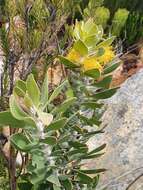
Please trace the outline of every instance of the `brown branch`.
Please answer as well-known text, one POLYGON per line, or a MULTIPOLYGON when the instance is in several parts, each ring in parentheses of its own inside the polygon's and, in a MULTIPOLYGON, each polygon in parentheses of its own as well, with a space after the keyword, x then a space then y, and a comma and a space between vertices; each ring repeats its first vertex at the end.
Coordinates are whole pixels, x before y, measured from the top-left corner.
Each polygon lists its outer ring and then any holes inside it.
POLYGON ((14 147, 10 147, 10 153, 9 166, 8 171, 9 169, 9 178, 10 182, 9 180, 10 184, 10 190, 16 190, 16 185, 17 187, 16 180, 16 161, 15 152, 13 148, 14 147))

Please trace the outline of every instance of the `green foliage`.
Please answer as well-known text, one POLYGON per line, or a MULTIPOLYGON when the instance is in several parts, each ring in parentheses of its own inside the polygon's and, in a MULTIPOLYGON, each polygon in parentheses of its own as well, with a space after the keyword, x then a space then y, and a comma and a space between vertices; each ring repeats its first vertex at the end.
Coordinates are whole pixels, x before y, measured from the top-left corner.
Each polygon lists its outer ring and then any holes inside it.
MULTIPOLYGON (((126 35, 127 37, 126 42, 126 46, 132 45, 134 43, 139 41, 137 40, 140 40, 143 36, 143 15, 140 14, 140 13, 133 11, 135 12, 130 13, 128 18, 127 23, 125 27, 126 35)), ((124 36, 124 33, 122 32, 123 33, 122 36, 124 36)))
POLYGON ((121 9, 125 9, 129 11, 128 20, 127 18, 126 24, 122 30, 120 34, 120 38, 123 39, 124 39, 124 43, 127 47, 137 42, 142 38, 143 31, 142 24, 143 16, 142 11, 143 5, 140 0, 133 0, 135 1, 129 0, 104 0, 104 5, 110 9, 111 15, 114 15, 117 10, 121 8, 121 9))
POLYGON ((103 28, 107 27, 107 23, 110 17, 110 13, 109 9, 102 6, 103 7, 100 7, 96 8, 94 18, 96 24, 98 25, 102 25, 103 28))
POLYGON ((107 4, 103 1, 99 1, 99 3, 95 2, 97 1, 92 2, 92 0, 90 0, 88 5, 87 8, 84 9, 84 17, 88 19, 89 18, 93 18, 95 23, 98 25, 102 25, 103 29, 105 29, 107 31, 112 33, 112 35, 114 35, 118 37, 121 35, 121 32, 125 25, 128 18, 129 12, 125 8, 119 9, 114 12, 113 12, 108 8, 102 5, 107 4), (112 21, 112 25, 110 24, 112 21))
MULTIPOLYGON (((76 11, 80 9, 80 1, 75 1, 73 0, 69 1, 61 0, 57 1, 55 0, 51 1, 47 0, 19 0, 15 1, 11 0, 7 0, 0 2, 0 25, 1 23, 0 32, 0 37, 1 49, 3 57, 4 62, 0 71, 1 85, 0 93, 2 96, 2 103, 3 101, 7 102, 6 98, 7 94, 11 94, 13 89, 15 73, 17 77, 25 80, 32 71, 37 78, 43 79, 45 71, 49 65, 53 62, 55 58, 61 51, 65 52, 65 44, 68 45, 71 40, 69 37, 69 27, 67 23, 69 18, 72 23, 75 16, 76 11), (39 67, 40 67, 40 72, 38 71, 39 67), (68 32, 63 32, 65 30, 68 32), (38 66, 37 63, 40 63, 38 66), (41 67, 39 65, 41 64, 41 67)), ((18 91, 20 89, 14 89, 18 91)))
MULTIPOLYGON (((47 96, 48 87, 47 86, 47 78, 45 78, 42 91, 46 96, 44 106, 42 103, 43 99, 40 93, 40 91, 32 75, 30 75, 25 83, 21 81, 17 81, 16 85, 22 92, 23 88, 23 84, 27 84, 24 89, 22 98, 15 90, 10 99, 10 110, 13 117, 9 119, 13 122, 10 125, 14 126, 13 119, 19 120, 24 124, 19 124, 19 128, 23 127, 23 133, 17 133, 11 136, 11 144, 19 151, 28 153, 31 158, 27 167, 27 172, 21 176, 21 181, 19 181, 19 189, 21 190, 23 186, 27 186, 29 182, 34 189, 39 189, 43 185, 51 190, 58 189, 68 189, 66 188, 74 189, 79 185, 81 189, 85 187, 95 188, 96 186, 97 177, 90 177, 86 174, 93 174, 96 176, 101 172, 105 171, 104 169, 96 170, 81 170, 80 164, 82 160, 89 159, 103 155, 100 153, 105 146, 105 145, 93 151, 89 151, 86 143, 88 140, 88 131, 81 127, 82 125, 82 118, 81 121, 77 119, 83 116, 73 114, 75 108, 77 107, 76 98, 72 97, 65 100, 62 104, 57 107, 54 106, 54 100, 62 90, 66 91, 68 86, 68 81, 65 81, 60 87, 56 88, 50 96, 47 96), (35 125, 34 129, 32 124, 31 126, 30 117, 35 125), (25 101, 25 96, 30 102, 30 104, 25 101), (31 97, 31 89, 34 91, 31 97), (74 127, 78 124, 79 129, 74 127), (82 133, 78 133, 81 129, 82 133)), ((8 112, 3 112, 1 115, 2 119, 6 117, 8 112)), ((97 125, 95 121, 90 119, 90 124, 97 125)), ((89 120, 88 118, 84 118, 85 122, 89 120)), ((1 122, 2 126, 4 126, 5 122, 1 122)))
MULTIPOLYGON (((119 61, 113 61, 113 58, 109 63, 108 60, 101 70, 99 68, 95 69, 90 69, 85 72, 82 72, 82 69, 78 67, 73 68, 73 64, 78 65, 76 60, 67 65, 65 61, 70 59, 69 54, 65 59, 60 57, 60 61, 71 70, 72 74, 69 76, 70 82, 74 88, 73 89, 75 96, 78 97, 78 101, 76 105, 73 109, 74 109, 74 113, 78 112, 76 121, 74 120, 75 124, 74 128, 79 134, 84 136, 84 138, 89 138, 93 135, 103 132, 94 129, 101 125, 101 110, 102 104, 97 101, 108 98, 109 98, 116 92, 118 88, 110 88, 111 80, 112 82, 112 77, 111 73, 119 66, 119 61), (88 129, 83 126, 90 126, 92 129, 92 131, 85 134, 83 133, 88 129), (79 123, 78 126, 76 123, 79 123)), ((75 41, 73 45, 73 49, 79 53, 82 57, 82 62, 84 59, 84 57, 90 57, 90 53, 94 55, 94 59, 97 59, 106 54, 104 51, 99 53, 99 49, 106 47, 111 46, 115 38, 115 37, 108 38, 103 40, 103 34, 102 29, 95 24, 91 19, 86 22, 81 22, 76 23, 73 34, 75 41), (86 46, 88 50, 88 53, 83 53, 83 47, 86 46), (80 39, 83 43, 78 43, 78 49, 75 49, 75 45, 80 39), (91 37, 91 44, 87 43, 87 38, 91 37)), ((70 155, 74 153, 82 155, 82 160, 91 159, 95 159, 103 155, 104 153, 103 151, 106 145, 105 144, 91 151, 87 151, 87 145, 78 141, 70 143, 74 148, 78 146, 78 150, 71 150, 69 153, 70 155)), ((93 170, 84 169, 80 168, 77 176, 81 183, 88 184, 82 188, 79 185, 80 189, 95 189, 99 179, 97 175, 90 176, 98 171, 105 171, 105 169, 97 170, 91 169, 93 170)), ((92 58, 89 64, 89 68, 93 61, 92 58)), ((80 58, 77 56, 77 60, 80 58)))
POLYGON ((5 169, 5 164, 6 164, 4 159, 1 155, 0 157, 0 190, 9 190, 8 175, 6 167, 5 169))
POLYGON ((97 1, 93 0, 89 0, 88 5, 84 10, 84 15, 89 18, 90 17, 92 17, 93 18, 95 13, 95 9, 103 5, 104 0, 95 0, 97 1))
POLYGON ((104 0, 104 4, 109 8, 111 8, 109 9, 113 11, 111 12, 115 12, 118 8, 126 8, 130 11, 132 12, 133 11, 142 11, 142 4, 140 0, 133 0, 135 1, 129 0, 104 0))
POLYGON ((130 12, 125 9, 118 9, 114 16, 113 20, 112 21, 112 34, 116 36, 119 36, 121 32, 121 31, 125 25, 128 18, 129 13, 130 12))

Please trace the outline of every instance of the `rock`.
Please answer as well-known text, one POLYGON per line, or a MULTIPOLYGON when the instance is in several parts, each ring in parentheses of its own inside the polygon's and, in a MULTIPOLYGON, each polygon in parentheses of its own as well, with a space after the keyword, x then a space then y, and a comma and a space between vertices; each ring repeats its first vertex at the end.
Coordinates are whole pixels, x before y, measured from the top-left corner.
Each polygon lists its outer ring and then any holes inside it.
POLYGON ((88 143, 91 149, 92 149, 106 142, 107 146, 105 151, 105 155, 97 159, 90 161, 87 165, 92 168, 106 168, 108 171, 104 173, 101 177, 101 182, 99 185, 98 190, 102 190, 102 188, 107 186, 106 190, 143 190, 143 175, 128 189, 129 184, 133 182, 139 175, 143 174, 143 70, 141 70, 136 74, 134 75, 125 82, 114 96, 107 101, 107 109, 104 114, 102 120, 103 120, 102 127, 106 126, 105 129, 105 133, 97 136, 91 139, 88 143))
POLYGON ((113 73, 113 79, 111 85, 113 87, 119 86, 120 85, 124 82, 130 77, 134 74, 136 74, 139 70, 143 68, 143 60, 139 57, 134 54, 129 54, 122 56, 122 60, 121 58, 122 63, 113 73))

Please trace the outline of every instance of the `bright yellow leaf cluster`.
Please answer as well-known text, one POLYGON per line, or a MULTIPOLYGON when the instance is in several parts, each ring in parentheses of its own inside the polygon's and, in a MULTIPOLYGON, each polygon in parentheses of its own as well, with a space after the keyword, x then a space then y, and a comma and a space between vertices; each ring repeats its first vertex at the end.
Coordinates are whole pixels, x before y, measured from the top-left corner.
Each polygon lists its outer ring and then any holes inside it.
POLYGON ((80 65, 83 69, 85 71, 91 70, 94 69, 99 69, 97 70, 102 71, 104 65, 105 65, 112 60, 115 56, 113 49, 112 51, 112 46, 106 46, 108 47, 103 47, 104 49, 104 54, 100 56, 81 56, 81 54, 74 49, 72 48, 69 52, 69 53, 66 58, 76 64, 80 65))
POLYGON ((102 70, 102 66, 101 65, 95 57, 88 57, 87 59, 86 57, 82 63, 84 71, 86 71, 94 69, 98 69, 100 72, 102 70))
POLYGON ((113 49, 112 46, 106 46, 108 47, 103 47, 104 51, 105 51, 104 54, 98 57, 98 61, 103 65, 105 65, 109 62, 115 58, 115 54, 113 50, 111 49, 113 49))
POLYGON ((81 61, 82 57, 79 52, 78 53, 75 49, 71 49, 68 54, 67 57, 67 59, 71 61, 76 64, 79 64, 81 61))

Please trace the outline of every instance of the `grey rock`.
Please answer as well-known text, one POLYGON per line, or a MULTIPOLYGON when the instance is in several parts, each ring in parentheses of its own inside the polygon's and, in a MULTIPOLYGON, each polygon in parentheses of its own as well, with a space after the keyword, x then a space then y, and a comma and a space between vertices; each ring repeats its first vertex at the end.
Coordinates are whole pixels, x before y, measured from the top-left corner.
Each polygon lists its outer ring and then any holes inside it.
MULTIPOLYGON (((95 168, 106 168, 108 171, 101 175, 101 181, 99 185, 98 190, 102 190, 102 188, 107 186, 106 190, 126 190, 129 184, 133 181, 140 175, 143 173, 143 70, 141 70, 136 74, 134 75, 125 82, 114 96, 107 101, 107 108, 103 116, 102 121, 103 119, 102 127, 106 126, 105 129, 105 133, 94 137, 88 142, 90 149, 93 149, 101 144, 106 143, 107 145, 104 156, 100 157, 97 161, 97 159, 87 162, 88 167, 95 168)), ((140 177, 128 190, 143 190, 143 177, 140 177)))

